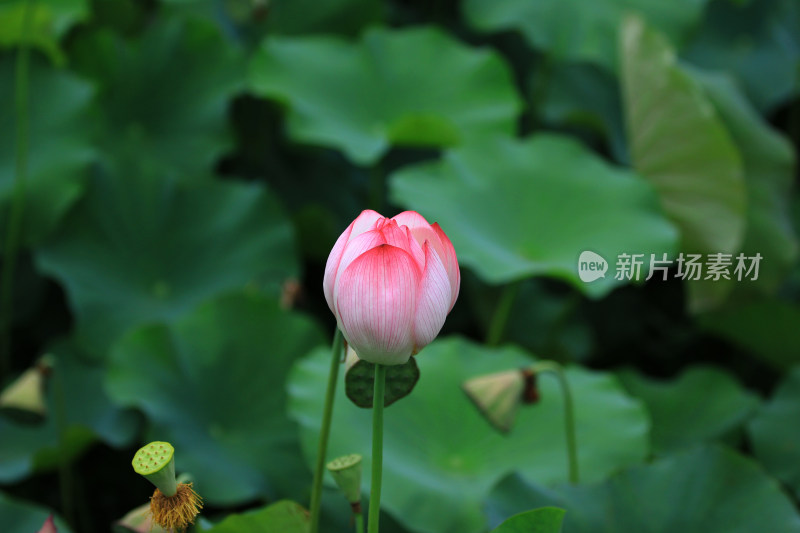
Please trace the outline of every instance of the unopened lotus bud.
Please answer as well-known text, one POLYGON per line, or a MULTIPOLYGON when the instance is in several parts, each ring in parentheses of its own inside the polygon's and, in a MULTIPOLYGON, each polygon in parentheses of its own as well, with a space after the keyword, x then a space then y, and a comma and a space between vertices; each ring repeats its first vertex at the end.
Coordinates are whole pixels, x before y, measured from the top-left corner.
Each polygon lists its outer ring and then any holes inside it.
POLYGON ((437 223, 431 224, 418 212, 406 211, 388 219, 374 211, 366 210, 361 213, 339 237, 328 257, 323 282, 325 298, 344 336, 362 360, 384 365, 402 365, 436 338, 456 300, 460 289, 460 271, 455 251, 450 240, 437 223))
POLYGON ((351 454, 334 459, 326 465, 332 475, 337 485, 351 505, 359 504, 361 498, 362 456, 359 454, 351 454))

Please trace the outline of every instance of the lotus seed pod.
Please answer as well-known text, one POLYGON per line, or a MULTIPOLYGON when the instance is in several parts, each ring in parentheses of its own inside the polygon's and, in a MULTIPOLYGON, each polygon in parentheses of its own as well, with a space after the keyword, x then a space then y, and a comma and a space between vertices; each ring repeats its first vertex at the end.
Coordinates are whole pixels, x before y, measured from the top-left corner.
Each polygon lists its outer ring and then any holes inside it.
POLYGON ((351 454, 334 459, 327 464, 327 468, 331 473, 337 485, 351 504, 355 504, 359 502, 361 497, 362 457, 360 454, 351 454))
POLYGON ((174 448, 168 442, 154 441, 139 449, 134 456, 132 463, 135 472, 143 476, 156 486, 166 497, 174 496, 177 491, 177 483, 175 478, 174 459, 174 448))
POLYGON ((526 376, 525 371, 514 369, 473 378, 463 383, 462 388, 467 395, 478 408, 483 415, 495 428, 505 433, 509 432, 514 422, 518 408, 523 401, 523 393, 525 388, 526 376))

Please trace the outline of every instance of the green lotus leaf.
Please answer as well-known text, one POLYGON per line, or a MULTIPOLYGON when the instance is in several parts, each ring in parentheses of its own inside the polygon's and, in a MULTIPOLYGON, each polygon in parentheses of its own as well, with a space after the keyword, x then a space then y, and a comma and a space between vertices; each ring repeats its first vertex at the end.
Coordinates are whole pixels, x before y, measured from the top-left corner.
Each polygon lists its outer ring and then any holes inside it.
POLYGON ((542 508, 524 512, 516 515, 508 519, 492 531, 492 533, 560 533, 564 512, 563 510, 550 507, 542 508))
POLYGON ((365 165, 375 163, 392 145, 434 147, 446 147, 462 144, 468 139, 495 133, 512 135, 520 105, 508 67, 495 53, 485 49, 471 49, 434 28, 418 28, 395 30, 373 28, 365 32, 360 42, 353 44, 335 37, 273 37, 266 39, 250 64, 250 86, 253 93, 284 102, 288 107, 288 132, 295 140, 339 148, 355 163, 365 165), (469 91, 460 90, 468 85, 469 91))
POLYGON ((747 214, 744 238, 740 251, 750 258, 759 253, 763 258, 760 262, 757 280, 744 282, 730 280, 734 286, 731 299, 737 298, 742 300, 765 294, 775 293, 795 265, 798 254, 798 242, 790 220, 789 205, 797 160, 790 141, 771 126, 752 106, 729 76, 693 70, 692 74, 701 84, 735 143, 741 155, 744 168, 747 193, 747 214))
MULTIPOLYGON (((439 223, 453 242, 461 264, 472 268, 481 278, 491 283, 501 283, 534 275, 546 275, 565 279, 590 296, 602 296, 621 283, 614 274, 617 256, 622 253, 662 254, 672 252, 676 246, 676 230, 663 216, 654 192, 649 185, 628 171, 608 164, 568 137, 542 134, 522 141, 505 138, 497 138, 446 152, 440 161, 404 168, 391 176, 391 196, 396 203, 418 211, 439 223), (605 277, 587 283, 580 281, 578 271, 580 254, 588 250, 599 254, 609 263, 605 277)), ((643 268, 641 280, 648 274, 643 268)))
MULTIPOLYGON (((567 480, 567 465, 561 396, 556 380, 543 377, 538 381, 542 399, 538 404, 521 408, 514 429, 506 436, 493 429, 462 391, 461 383, 476 376, 531 364, 530 355, 516 348, 489 349, 458 338, 436 340, 416 356, 422 377, 413 393, 385 410, 385 423, 382 507, 412 531, 430 533, 452 532, 475 533, 486 530, 486 518, 480 510, 480 503, 504 473, 513 471, 546 484, 567 480)), ((583 482, 598 481, 620 467, 641 461, 647 453, 648 418, 642 406, 624 393, 613 376, 573 367, 566 372, 575 395, 580 471, 583 482)), ((302 448, 310 464, 315 458, 325 387, 330 354, 322 348, 297 364, 289 379, 290 413, 300 423, 302 448)), ((339 386, 328 452, 330 458, 350 453, 361 453, 365 464, 370 463, 371 411, 352 406, 339 386)), ((368 479, 363 490, 368 493, 368 479)))
POLYGON ((248 285, 264 287, 276 295, 285 279, 297 276, 297 265, 290 226, 273 196, 261 186, 230 181, 190 184, 139 172, 134 166, 112 171, 98 170, 89 185, 85 196, 65 220, 56 237, 37 251, 37 263, 43 271, 59 280, 66 288, 77 322, 77 335, 91 352, 103 356, 111 342, 128 329, 144 322, 175 318, 217 294, 248 285))
MULTIPOLYGON (((665 38, 639 18, 631 17, 624 22, 620 40, 623 98, 633 167, 657 189, 666 213, 681 229, 681 250, 690 253, 731 253, 737 252, 745 235, 747 200, 743 162, 734 142, 715 109, 696 81, 677 64, 674 51, 665 38)), ((704 272, 702 280, 689 282, 690 306, 695 312, 710 308, 720 303, 731 289, 731 284, 706 281, 704 272)))
POLYGON ((508 0, 465 0, 464 11, 467 19, 474 28, 485 31, 518 30, 532 45, 559 60, 588 61, 611 68, 617 64, 616 42, 617 31, 625 16, 631 13, 638 13, 662 30, 675 42, 681 41, 700 18, 707 0, 675 0, 667 3, 657 0, 594 0, 588 3, 581 0, 544 0, 530 1, 508 0))
POLYGON ((308 511, 294 501, 282 500, 258 510, 232 514, 228 516, 220 522, 207 530, 207 533, 261 533, 265 532, 296 533, 307 533, 309 528, 309 518, 308 511))
MULTIPOLYGON (((762 254, 757 281, 742 282, 719 280, 715 285, 730 284, 724 290, 732 289, 727 300, 740 300, 774 292, 784 281, 798 254, 797 238, 791 226, 788 207, 796 160, 791 144, 758 113, 731 77, 684 66, 684 70, 691 76, 714 109, 720 122, 728 132, 742 159, 747 198, 746 221, 742 245, 736 250, 748 257, 762 254)), ((601 69, 582 64, 556 66, 553 70, 544 102, 543 114, 547 120, 561 126, 575 127, 605 137, 616 157, 623 162, 627 159, 626 148, 620 135, 621 127, 616 81, 601 69)), ((716 2, 711 6, 728 6, 732 9, 748 10, 761 3, 753 3, 747 8, 734 7, 734 3, 716 2)))
POLYGON ((797 446, 800 436, 800 428, 797 423, 800 412, 800 367, 795 367, 776 390, 769 402, 764 405, 759 413, 749 424, 748 431, 755 455, 770 472, 791 487, 795 494, 800 497, 800 451, 797 446))
MULTIPOLYGON (((344 386, 347 397, 356 405, 363 408, 372 408, 374 400, 374 387, 375 365, 371 362, 359 359, 352 348, 348 348, 344 376, 344 386)), ((384 392, 384 405, 388 406, 410 394, 418 381, 420 374, 415 358, 411 358, 403 365, 392 365, 386 368, 384 392)))
POLYGON ((146 414, 151 426, 151 434, 172 443, 176 450, 176 471, 191 473, 198 492, 210 503, 225 505, 240 503, 259 497, 301 496, 310 483, 310 475, 300 454, 296 424, 287 418, 285 380, 294 361, 324 341, 316 325, 304 316, 280 309, 276 300, 257 294, 236 293, 205 303, 172 324, 153 324, 134 329, 113 346, 106 384, 109 395, 122 405, 139 407, 146 414))
POLYGON ((709 2, 704 24, 699 26, 682 55, 694 64, 708 69, 723 70, 733 75, 759 110, 768 111, 779 105, 798 91, 800 76, 800 4, 793 0, 760 0, 752 1, 709 2))
MULTIPOLYGON (((629 164, 629 158, 619 84, 618 79, 607 69, 588 63, 554 64, 549 72, 546 85, 542 90, 540 113, 544 121, 557 127, 566 128, 571 132, 587 132, 591 134, 590 138, 603 146, 608 146, 616 162, 622 164, 629 164)), ((535 95, 536 81, 541 78, 535 70, 531 75, 532 95, 535 95)))
POLYGON ((672 381, 664 382, 653 380, 633 372, 622 372, 619 377, 630 394, 644 402, 650 413, 653 427, 651 433, 653 452, 660 454, 671 453, 716 439, 731 436, 737 437, 745 422, 754 414, 760 403, 759 398, 745 389, 730 375, 713 367, 695 366, 689 369, 672 381))
POLYGON ((73 45, 72 55, 76 69, 96 82, 99 88, 98 104, 102 112, 103 124, 98 142, 107 155, 138 160, 141 165, 167 172, 173 177, 181 179, 196 179, 211 172, 220 156, 230 149, 231 138, 227 123, 228 102, 243 86, 245 70, 243 54, 221 35, 219 29, 210 22, 192 18, 181 19, 161 17, 148 26, 142 34, 134 38, 126 39, 106 28, 80 34, 73 45))
MULTIPOLYGON (((30 73, 28 165, 24 188, 25 200, 22 218, 21 241, 24 245, 36 243, 49 234, 72 204, 80 197, 86 181, 89 163, 94 154, 90 142, 92 130, 89 112, 93 91, 90 85, 71 74, 42 65, 39 61, 32 61, 30 73)), ((0 58, 0 100, 3 106, 0 116, 0 214, 0 233, 5 241, 8 217, 14 197, 16 174, 16 118, 12 105, 15 100, 15 63, 8 57, 0 58)))
POLYGON ((800 363, 800 333, 797 326, 800 322, 800 308, 797 304, 777 299, 763 299, 758 301, 727 306, 698 316, 698 325, 703 329, 736 344, 776 369, 786 370, 800 363))
POLYGON ((552 489, 527 483, 517 476, 508 477, 494 489, 487 508, 493 521, 533 506, 553 505, 566 510, 563 533, 674 533, 707 533, 711 532, 748 533, 755 531, 768 531, 772 533, 800 533, 800 518, 794 506, 774 480, 766 475, 756 463, 728 449, 711 447, 697 449, 661 459, 651 464, 624 470, 602 483, 584 486, 562 486, 552 489))

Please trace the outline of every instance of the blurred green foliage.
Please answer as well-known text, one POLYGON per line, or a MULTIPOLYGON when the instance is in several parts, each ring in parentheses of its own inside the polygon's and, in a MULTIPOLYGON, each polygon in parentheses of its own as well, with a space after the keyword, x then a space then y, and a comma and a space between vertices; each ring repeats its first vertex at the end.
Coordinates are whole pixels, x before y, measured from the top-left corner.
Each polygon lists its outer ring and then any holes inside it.
MULTIPOLYGON (((384 508, 398 516, 415 531, 484 531, 488 525, 480 507, 492 486, 506 472, 517 470, 528 478, 550 483, 567 480, 563 414, 558 387, 548 376, 540 378, 540 393, 554 401, 523 409, 510 436, 504 436, 491 427, 469 403, 459 385, 467 379, 501 369, 512 369, 524 366, 531 359, 524 351, 514 348, 492 349, 454 337, 440 340, 425 349, 417 358, 422 378, 411 394, 386 411, 382 500, 384 508)), ((627 396, 613 375, 591 372, 577 367, 567 372, 575 395, 578 440, 581 444, 580 467, 583 479, 588 482, 602 479, 618 468, 640 462, 647 454, 648 417, 641 404, 627 396)), ((318 350, 298 365, 290 379, 290 412, 301 425, 301 438, 307 457, 313 457, 321 422, 317 413, 322 411, 324 398, 319 392, 324 389, 329 359, 327 350, 318 350)), ((332 458, 360 446, 365 463, 370 459, 371 411, 350 408, 343 390, 337 390, 338 395, 329 449, 332 458)))
POLYGON ((565 516, 564 530, 577 532, 628 533, 647 531, 664 533, 678 529, 691 533, 709 531, 727 531, 742 533, 763 529, 780 533, 798 531, 800 520, 792 503, 774 482, 765 476, 758 465, 730 450, 716 447, 703 447, 664 458, 645 466, 639 466, 614 475, 602 484, 582 486, 560 486, 553 489, 528 485, 515 476, 507 478, 498 485, 488 504, 489 512, 504 515, 518 508, 545 505, 555 505, 569 510, 565 516))
MULTIPOLYGON (((138 445, 157 438, 175 444, 177 469, 190 474, 207 505, 195 531, 303 531, 320 420, 333 320, 320 290, 325 259, 337 236, 363 208, 389 215, 411 208, 440 223, 455 245, 463 273, 461 295, 439 339, 419 354, 420 382, 412 394, 386 410, 383 532, 388 533, 478 533, 559 529, 562 515, 553 509, 511 516, 544 505, 564 509, 563 532, 799 532, 800 376, 797 151, 800 140, 800 4, 795 0, 435 0, 0 0, 0 274, 11 291, 0 290, 0 351, 0 390, 48 353, 55 360, 43 390, 48 415, 37 425, 0 414, 0 532, 30 533, 53 511, 61 532, 99 533, 146 500, 152 489, 129 468, 138 445), (566 365, 576 398, 581 484, 568 486, 561 398, 548 376, 540 379, 540 403, 522 407, 510 435, 496 434, 459 388, 464 379, 519 367, 537 359, 554 359, 566 365), (675 279, 634 282, 614 278, 616 256, 628 254, 728 253, 763 256, 757 281, 675 279), (587 249, 610 260, 605 278, 587 284, 578 277, 577 257, 587 249), (19 68, 25 46, 31 51, 29 69, 19 68)), ((340 383, 329 456, 360 452, 369 461, 370 413, 348 402, 340 383)), ((349 506, 330 484, 323 495, 323 532, 349 531, 349 506)))

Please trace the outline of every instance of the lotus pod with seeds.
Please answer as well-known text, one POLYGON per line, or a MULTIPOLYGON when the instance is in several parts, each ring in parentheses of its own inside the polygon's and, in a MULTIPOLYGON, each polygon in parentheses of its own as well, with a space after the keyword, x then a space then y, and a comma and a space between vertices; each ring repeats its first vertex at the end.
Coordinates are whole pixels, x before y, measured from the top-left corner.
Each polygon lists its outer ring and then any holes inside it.
POLYGON ((202 505, 202 500, 192 487, 192 483, 177 483, 175 478, 174 457, 174 449, 170 443, 157 441, 148 444, 138 450, 133 459, 132 464, 135 471, 153 483, 157 487, 150 500, 150 513, 155 524, 169 531, 183 531, 193 523, 202 505))
POLYGON ((337 485, 350 503, 353 504, 360 502, 361 492, 362 464, 362 456, 359 454, 352 454, 340 457, 331 461, 327 464, 327 468, 331 473, 337 485))
POLYGON ((168 442, 154 441, 139 449, 134 456, 132 463, 135 472, 143 476, 156 486, 165 496, 170 497, 175 495, 177 491, 177 483, 175 478, 174 459, 174 448, 168 442))

